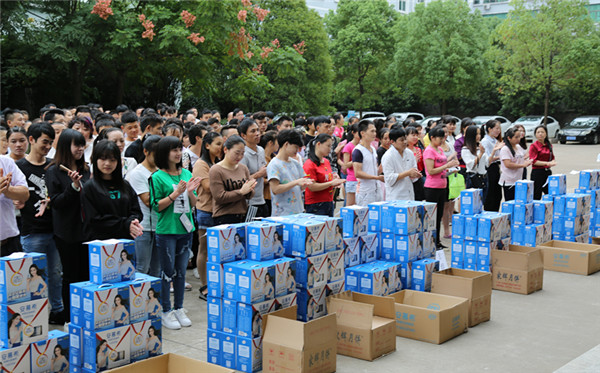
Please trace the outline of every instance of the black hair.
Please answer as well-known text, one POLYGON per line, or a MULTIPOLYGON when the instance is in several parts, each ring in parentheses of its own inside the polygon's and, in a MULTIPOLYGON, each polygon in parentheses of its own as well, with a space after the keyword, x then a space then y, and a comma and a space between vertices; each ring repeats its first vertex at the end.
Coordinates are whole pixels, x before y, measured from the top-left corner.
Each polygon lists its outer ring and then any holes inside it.
POLYGON ((490 120, 488 120, 485 124, 486 134, 498 124, 500 123, 497 120, 493 119, 490 120))
MULTIPOLYGON (((74 144, 80 146, 86 146, 86 140, 80 132, 70 128, 64 130, 59 137, 56 149, 56 153, 52 163, 58 166, 63 165, 67 167, 72 167, 70 162, 74 160, 70 145, 74 144)), ((87 171, 88 167, 83 156, 79 160, 75 161, 77 169, 76 171, 87 171)))
POLYGON ((358 123, 354 123, 348 127, 346 134, 346 138, 347 142, 349 142, 353 141, 355 132, 356 133, 358 133, 358 123))
POLYGON ((123 184, 122 167, 121 154, 117 144, 106 139, 102 139, 94 145, 91 160, 94 172, 94 178, 96 181, 100 181, 102 177, 95 177, 99 171, 98 160, 103 159, 114 159, 117 161, 117 165, 111 176, 111 183, 116 183, 121 190, 123 184))
POLYGON ((212 116, 212 111, 209 109, 203 109, 201 113, 201 117, 202 116, 206 114, 211 114, 212 116))
MULTIPOLYGON (((210 156, 210 152, 207 147, 207 146, 212 144, 216 138, 221 137, 223 136, 217 132, 209 132, 203 137, 202 142, 202 147, 201 152, 200 159, 207 163, 209 167, 212 167, 213 163, 210 156)), ((218 162, 221 160, 217 158, 214 162, 218 162)))
POLYGON ((133 111, 129 110, 125 112, 124 112, 121 117, 121 122, 124 124, 136 122, 139 120, 138 116, 133 111))
MULTIPOLYGON (((390 132, 390 129, 385 127, 383 127, 379 129, 377 135, 378 139, 382 140, 385 134, 390 132)), ((391 137, 390 138, 391 140, 391 137)))
POLYGON ((239 125, 239 120, 236 118, 232 118, 228 123, 229 125, 234 127, 237 128, 238 123, 239 125))
POLYGON ((142 142, 143 149, 149 152, 150 153, 155 153, 157 149, 157 145, 160 140, 163 137, 156 135, 151 135, 145 137, 142 142))
POLYGON ((190 127, 188 134, 190 143, 191 145, 195 145, 197 141, 196 138, 198 137, 203 138, 202 134, 203 130, 204 132, 208 132, 208 128, 203 125, 194 125, 190 127))
POLYGON ((374 126, 375 124, 376 131, 376 135, 378 139, 381 139, 380 134, 381 129, 384 128, 385 122, 383 119, 379 119, 379 118, 373 121, 374 126))
POLYGON ((430 139, 434 138, 435 137, 439 138, 443 138, 446 136, 446 132, 443 125, 438 125, 429 131, 429 135, 430 139))
POLYGON ((343 119, 343 115, 342 114, 338 112, 339 113, 335 113, 333 116, 333 119, 336 121, 340 119, 343 119))
POLYGON ((296 119, 303 117, 305 117, 305 114, 302 112, 298 112, 296 115, 296 119))
POLYGON ((538 129, 543 128, 546 134, 546 136, 544 142, 549 148, 551 153, 553 152, 553 149, 551 143, 549 139, 548 131, 546 126, 542 124, 539 125, 535 127, 533 132, 534 136, 538 129))
POLYGON ((460 126, 461 133, 463 133, 464 134, 466 129, 470 126, 476 123, 474 122, 473 122, 472 118, 468 117, 466 117, 461 120, 461 128, 460 126))
POLYGON ((158 113, 152 108, 144 108, 142 111, 141 115, 142 117, 144 116, 153 114, 154 115, 158 115, 158 113))
POLYGON ((280 117, 277 122, 277 125, 281 125, 283 122, 284 121, 288 121, 293 122, 292 118, 288 116, 284 115, 280 117))
POLYGON ((76 115, 81 112, 82 113, 90 113, 91 115, 91 108, 88 106, 84 105, 80 105, 76 107, 75 115, 76 115))
POLYGON ((210 126, 211 126, 216 123, 219 123, 219 120, 216 118, 212 117, 207 120, 207 125, 210 126))
POLYGON ((116 123, 114 119, 110 116, 105 116, 107 117, 103 117, 95 122, 96 131, 100 131, 100 128, 105 127, 115 127, 116 123))
POLYGON ((477 146, 478 148, 477 139, 477 134, 480 129, 478 126, 469 126, 466 130, 465 134, 464 135, 464 147, 466 147, 470 151, 472 155, 477 155, 477 146))
POLYGON ((223 147, 229 150, 230 149, 234 146, 241 143, 242 144, 246 145, 246 142, 238 135, 233 135, 229 137, 228 137, 226 141, 224 142, 223 147))
POLYGON ((372 125, 374 125, 371 121, 367 119, 362 119, 358 124, 358 130, 359 136, 362 140, 362 132, 363 132, 367 131, 369 126, 372 125))
POLYGON ((163 118, 155 114, 149 114, 145 116, 142 116, 140 126, 141 131, 144 132, 149 125, 151 128, 163 123, 163 118))
POLYGON ((128 106, 123 104, 119 104, 115 109, 116 112, 119 113, 124 113, 129 110, 128 106))
POLYGON ((321 163, 321 160, 317 157, 316 152, 316 147, 317 143, 323 143, 329 140, 332 140, 332 136, 331 136, 327 134, 318 134, 312 142, 309 151, 308 159, 312 160, 318 167, 321 163))
POLYGON ((119 260, 121 260, 121 255, 124 253, 126 253, 126 258, 131 261, 133 259, 133 255, 131 255, 126 251, 128 250, 122 249, 120 253, 119 254, 119 260))
MULTIPOLYGON (((169 169, 169 155, 172 149, 182 148, 182 142, 177 137, 171 136, 166 136, 159 141, 157 145, 157 149, 154 157, 156 166, 160 169, 164 170, 169 169)), ((175 166, 179 170, 182 166, 182 160, 175 166)))
POLYGON ((329 117, 325 116, 319 116, 315 118, 314 119, 314 123, 315 129, 323 123, 329 123, 330 121, 329 117))
POLYGON ((255 120, 250 118, 245 118, 238 127, 238 133, 241 135, 246 135, 249 128, 251 126, 254 124, 256 124, 255 120))
POLYGON ((111 128, 106 128, 102 130, 94 140, 93 145, 96 146, 96 144, 102 140, 108 140, 108 135, 113 132, 119 131, 119 132, 123 133, 122 129, 119 127, 109 127, 111 128))
POLYGON ((44 271, 39 268, 37 264, 31 264, 28 270, 28 274, 30 277, 30 272, 31 268, 35 268, 36 270, 37 275, 44 277, 44 271))
POLYGON ((274 142, 278 140, 278 136, 277 131, 267 131, 261 136, 259 144, 261 147, 265 148, 269 141, 270 141, 274 142))
POLYGON ((513 147, 510 143, 510 139, 516 136, 516 132, 517 132, 515 128, 509 128, 506 132, 503 140, 504 140, 505 145, 508 147, 513 157, 515 156, 515 151, 513 147))
POLYGON ((162 134, 165 136, 171 130, 175 129, 179 131, 183 134, 183 127, 178 125, 174 123, 168 123, 170 124, 165 124, 162 128, 162 134))
POLYGON ((32 137, 36 142, 43 134, 47 135, 50 139, 54 140, 55 136, 55 132, 51 125, 47 122, 36 123, 31 125, 28 129, 26 134, 27 138, 32 137))
POLYGON ((89 120, 88 118, 84 117, 85 118, 81 118, 75 117, 77 118, 73 118, 68 124, 68 127, 71 128, 76 124, 78 123, 87 128, 90 132, 90 134, 92 134, 94 130, 93 125, 89 120))
MULTIPOLYGON (((394 142, 398 139, 404 137, 406 137, 407 133, 401 126, 398 126, 388 131, 389 131, 389 136, 390 140, 394 142)), ((384 133, 383 129, 381 133, 384 133)))
POLYGON ((442 124, 448 124, 452 123, 456 124, 456 120, 453 116, 447 115, 443 115, 441 119, 442 124))
POLYGON ((177 111, 177 109, 173 106, 169 106, 164 110, 164 114, 175 114, 177 111))
POLYGON ((257 112, 252 115, 252 119, 258 120, 262 120, 265 119, 266 115, 267 114, 263 111, 258 111, 260 112, 257 112))
POLYGON ((232 112, 232 113, 234 117, 236 116, 238 112, 243 111, 239 108, 235 108, 232 112))
POLYGON ((308 127, 307 121, 305 119, 301 118, 296 118, 294 121, 294 127, 308 127))
POLYGON ((16 133, 20 133, 24 135, 27 139, 27 132, 24 128, 20 127, 13 127, 9 128, 6 135, 6 137, 7 141, 10 137, 12 135, 16 133))
MULTIPOLYGON (((523 136, 518 144, 525 150, 528 148, 527 143, 525 136, 523 136)), ((525 131, 525 130, 524 126, 520 125, 521 124, 517 124, 512 127, 514 128, 523 128, 523 131, 525 131)), ((535 135, 535 130, 534 133, 535 135)))
POLYGON ((49 110, 48 110, 44 113, 43 118, 44 121, 52 121, 54 120, 56 115, 64 115, 64 111, 60 109, 51 109, 49 110))
POLYGON ((160 115, 163 115, 168 107, 166 103, 159 103, 156 105, 156 109, 160 115))
POLYGON ((226 125, 221 128, 220 133, 223 137, 224 136, 224 132, 232 129, 236 129, 237 131, 237 126, 233 125, 226 125))
POLYGON ((303 145, 302 135, 298 131, 294 130, 281 130, 277 136, 277 140, 280 147, 282 147, 286 142, 292 145, 296 145, 301 148, 304 144, 303 145))

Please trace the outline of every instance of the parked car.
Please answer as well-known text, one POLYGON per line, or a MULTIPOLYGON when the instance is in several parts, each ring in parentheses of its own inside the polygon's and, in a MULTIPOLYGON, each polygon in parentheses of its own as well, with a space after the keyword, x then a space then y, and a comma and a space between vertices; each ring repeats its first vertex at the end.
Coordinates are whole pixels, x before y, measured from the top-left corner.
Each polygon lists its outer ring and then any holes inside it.
POLYGON ((501 124, 502 134, 503 136, 507 129, 511 127, 512 123, 511 121, 510 121, 506 118, 502 116, 496 116, 477 116, 471 119, 478 125, 481 126, 483 125, 490 120, 496 120, 500 122, 501 124))
POLYGON ((371 119, 373 120, 377 118, 381 118, 385 119, 386 115, 382 112, 368 111, 370 112, 363 112, 361 118, 359 119, 371 119))
POLYGON ((395 117, 397 121, 397 122, 401 123, 405 120, 410 117, 413 117, 416 122, 419 122, 424 119, 425 116, 423 114, 415 112, 397 112, 390 114, 390 116, 395 117))
MULTIPOLYGON (((535 137, 534 130, 539 125, 543 124, 544 120, 544 116, 538 115, 534 115, 530 116, 525 116, 520 118, 515 121, 511 127, 518 124, 523 125, 526 133, 525 137, 527 141, 535 141, 535 137)), ((559 121, 548 115, 546 125, 548 132, 548 136, 550 139, 557 138, 558 133, 560 129, 559 121)))
POLYGON ((566 126, 559 131, 558 138, 561 144, 565 144, 568 141, 589 142, 588 143, 596 144, 600 143, 600 116, 583 116, 581 117, 577 117, 566 126))
MULTIPOLYGON (((439 116, 428 116, 423 119, 419 122, 423 127, 425 129, 429 121, 432 120, 439 121, 442 117, 438 115, 439 116)), ((460 132, 461 119, 455 116, 451 116, 456 119, 456 130, 454 131, 454 135, 457 136, 461 133, 460 132)))

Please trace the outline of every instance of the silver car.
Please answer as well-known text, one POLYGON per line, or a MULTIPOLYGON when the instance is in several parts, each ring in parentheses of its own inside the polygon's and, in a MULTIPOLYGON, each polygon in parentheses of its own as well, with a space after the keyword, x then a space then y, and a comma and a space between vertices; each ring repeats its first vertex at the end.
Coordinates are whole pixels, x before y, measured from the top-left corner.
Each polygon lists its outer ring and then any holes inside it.
POLYGON ((481 126, 483 125, 490 120, 496 120, 500 122, 501 126, 502 134, 503 136, 507 129, 511 127, 512 123, 511 121, 504 117, 495 115, 497 116, 477 116, 471 119, 478 125, 481 126))
MULTIPOLYGON (((543 123, 544 117, 540 115, 531 116, 525 116, 520 118, 515 121, 511 127, 513 127, 518 124, 522 125, 525 129, 525 137, 527 141, 534 141, 536 140, 534 132, 535 128, 543 123)), ((557 138, 560 128, 559 122, 552 117, 548 116, 546 126, 548 131, 548 135, 549 139, 557 138)))

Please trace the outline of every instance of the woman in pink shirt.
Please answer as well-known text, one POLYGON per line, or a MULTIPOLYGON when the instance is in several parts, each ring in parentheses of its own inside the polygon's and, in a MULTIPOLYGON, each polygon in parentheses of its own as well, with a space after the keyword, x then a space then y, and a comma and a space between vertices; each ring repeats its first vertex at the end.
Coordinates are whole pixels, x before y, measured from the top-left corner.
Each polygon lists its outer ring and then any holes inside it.
POLYGON ((355 204, 357 182, 352 164, 353 164, 352 157, 352 153, 356 145, 359 143, 360 139, 358 129, 358 125, 355 123, 348 128, 348 136, 350 140, 344 147, 342 151, 343 159, 343 166, 342 171, 347 175, 345 188, 346 190, 346 206, 351 206, 355 204))
POLYGON ((441 146, 445 139, 446 133, 442 126, 437 126, 429 131, 430 144, 425 150, 423 154, 426 176, 424 187, 425 193, 425 201, 430 202, 437 203, 436 230, 437 234, 436 241, 437 248, 444 248, 440 241, 440 225, 444 210, 444 205, 448 200, 448 186, 446 174, 448 169, 460 165, 455 154, 448 159, 445 154, 441 146))

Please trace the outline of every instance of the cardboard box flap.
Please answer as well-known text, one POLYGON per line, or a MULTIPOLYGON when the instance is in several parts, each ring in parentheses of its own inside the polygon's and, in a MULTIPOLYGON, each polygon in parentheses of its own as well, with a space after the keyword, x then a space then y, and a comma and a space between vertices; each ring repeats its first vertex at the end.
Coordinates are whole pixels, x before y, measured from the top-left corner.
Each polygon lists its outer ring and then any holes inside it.
POLYGON ((402 290, 389 296, 395 299, 396 303, 401 303, 406 306, 413 307, 420 309, 428 309, 432 311, 439 311, 452 308, 468 300, 461 297, 457 297, 439 294, 435 294, 410 290, 402 290))
MULTIPOLYGON (((304 327, 304 339, 303 344, 308 347, 312 348, 328 344, 337 344, 337 322, 335 314, 330 314, 317 319, 310 321, 305 324, 301 322, 296 322, 304 327)), ((291 335, 288 333, 288 337, 291 335)))
POLYGON ((373 320, 374 305, 365 303, 356 302, 344 299, 331 298, 333 299, 328 299, 328 312, 331 314, 335 313, 337 320, 337 324, 351 326, 357 328, 370 330, 372 326, 373 320))
POLYGON ((532 270, 538 268, 543 267, 543 257, 540 248, 536 248, 514 245, 509 245, 509 251, 501 250, 493 250, 491 253, 492 267, 510 268, 515 270, 526 271, 532 270))
POLYGON ((277 316, 293 320, 296 320, 297 316, 297 306, 293 306, 286 308, 264 315, 263 316, 263 337, 266 330, 268 321, 269 320, 269 316, 274 315, 272 316, 277 316))
POLYGON ((120 373, 176 373, 193 373, 197 372, 210 373, 233 373, 233 370, 215 365, 179 355, 169 353, 167 354, 155 357, 111 370, 111 372, 120 373))
POLYGON ((592 252, 600 250, 600 246, 599 245, 562 241, 553 240, 542 244, 538 247, 546 248, 544 247, 555 248, 559 248, 564 250, 568 250, 588 252, 592 252))
POLYGON ((377 316, 374 316, 372 322, 372 330, 374 330, 378 328, 386 325, 395 320, 390 320, 390 318, 381 317, 377 316))
POLYGON ((491 277, 490 273, 480 272, 454 268, 450 268, 433 274, 432 283, 432 293, 447 294, 454 296, 472 299, 475 299, 491 293, 491 277))
POLYGON ((374 307, 374 311, 373 315, 391 319, 395 319, 394 300, 389 297, 384 297, 365 294, 355 292, 353 295, 353 299, 358 302, 372 304, 374 307))
POLYGON ((304 324, 295 320, 290 320, 289 318, 278 316, 271 314, 269 316, 268 327, 265 328, 263 342, 270 342, 300 351, 303 349, 305 341, 304 324))

